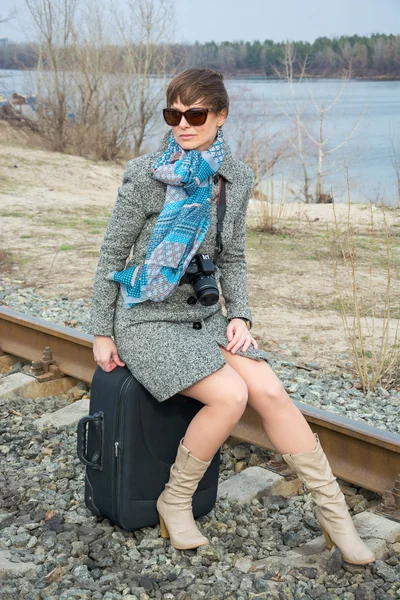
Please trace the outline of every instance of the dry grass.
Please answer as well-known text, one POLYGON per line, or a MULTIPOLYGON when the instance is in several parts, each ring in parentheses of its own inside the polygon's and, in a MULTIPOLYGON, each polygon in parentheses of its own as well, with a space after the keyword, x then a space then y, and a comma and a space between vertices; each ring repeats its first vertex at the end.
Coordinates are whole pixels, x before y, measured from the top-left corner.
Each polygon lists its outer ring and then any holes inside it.
POLYGON ((335 283, 339 299, 344 330, 355 373, 359 379, 363 390, 371 390, 379 384, 385 387, 392 387, 400 384, 399 297, 393 287, 393 279, 395 273, 392 256, 394 251, 398 252, 398 244, 394 243, 389 229, 384 205, 379 208, 383 219, 383 232, 375 229, 373 205, 369 205, 369 220, 368 235, 364 241, 364 247, 368 252, 368 269, 366 274, 365 267, 360 268, 360 257, 362 250, 357 244, 357 236, 351 221, 350 189, 348 186, 348 217, 344 230, 340 228, 335 215, 335 227, 330 239, 330 247, 335 283), (381 275, 383 268, 385 275, 384 284, 376 285, 377 261, 381 275), (380 248, 385 253, 380 262, 376 260, 380 248))

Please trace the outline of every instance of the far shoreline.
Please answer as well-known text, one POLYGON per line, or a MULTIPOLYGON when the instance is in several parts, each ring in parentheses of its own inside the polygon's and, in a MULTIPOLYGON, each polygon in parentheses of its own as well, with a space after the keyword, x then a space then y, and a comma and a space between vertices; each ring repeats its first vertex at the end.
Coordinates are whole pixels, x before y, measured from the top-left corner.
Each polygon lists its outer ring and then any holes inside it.
MULTIPOLYGON (((232 73, 221 71, 226 79, 256 79, 266 81, 278 81, 283 80, 286 78, 273 75, 264 75, 258 72, 232 73)), ((400 75, 378 75, 354 76, 349 78, 349 81, 400 81, 400 75)), ((307 74, 303 79, 333 79, 341 80, 345 77, 340 74, 323 75, 317 74, 307 74)), ((26 72, 34 72, 39 69, 33 68, 4 68, 0 67, 0 72, 9 72, 13 71, 26 72)), ((164 75, 150 74, 150 77, 157 78, 172 78, 176 75, 173 73, 164 75)), ((293 79, 298 81, 301 77, 301 75, 293 74, 293 79)))

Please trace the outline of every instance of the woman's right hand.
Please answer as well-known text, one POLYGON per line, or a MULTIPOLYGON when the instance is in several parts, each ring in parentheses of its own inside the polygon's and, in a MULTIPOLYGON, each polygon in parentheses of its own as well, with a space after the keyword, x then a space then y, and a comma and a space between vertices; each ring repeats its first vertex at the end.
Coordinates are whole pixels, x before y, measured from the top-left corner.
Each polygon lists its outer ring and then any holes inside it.
POLYGON ((94 335, 93 350, 94 359, 97 363, 105 372, 109 372, 118 366, 125 366, 125 363, 120 358, 115 343, 111 337, 107 336, 94 335))

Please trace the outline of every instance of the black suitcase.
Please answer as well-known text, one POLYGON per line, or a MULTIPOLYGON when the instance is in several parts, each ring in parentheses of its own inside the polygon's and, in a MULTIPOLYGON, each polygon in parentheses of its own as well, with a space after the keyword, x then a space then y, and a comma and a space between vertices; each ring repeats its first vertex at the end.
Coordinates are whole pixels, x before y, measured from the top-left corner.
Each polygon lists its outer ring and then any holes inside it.
MULTIPOLYGON (((156 501, 169 478, 170 468, 175 459, 179 443, 183 437, 190 422, 203 405, 197 400, 178 394, 160 403, 137 381, 126 366, 116 368, 107 374, 98 366, 92 380, 89 415, 79 421, 77 429, 77 448, 79 459, 86 465, 85 488, 85 504, 94 515, 107 518, 121 528, 132 531, 147 526, 154 526, 159 522, 156 501)), ((193 495, 193 513, 195 517, 206 515, 215 505, 217 492, 220 458, 219 449, 193 495)))

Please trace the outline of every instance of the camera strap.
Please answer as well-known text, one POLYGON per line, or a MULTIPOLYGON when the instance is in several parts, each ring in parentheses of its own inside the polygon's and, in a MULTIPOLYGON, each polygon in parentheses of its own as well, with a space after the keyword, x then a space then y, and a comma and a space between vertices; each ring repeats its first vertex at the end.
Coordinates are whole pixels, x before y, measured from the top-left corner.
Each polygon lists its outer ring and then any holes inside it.
POLYGON ((217 227, 216 242, 213 261, 217 265, 218 256, 223 250, 222 238, 221 234, 223 230, 223 220, 225 215, 226 209, 226 180, 220 175, 219 177, 220 181, 220 185, 219 190, 217 208, 217 227))

